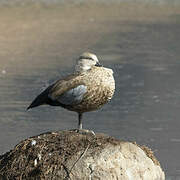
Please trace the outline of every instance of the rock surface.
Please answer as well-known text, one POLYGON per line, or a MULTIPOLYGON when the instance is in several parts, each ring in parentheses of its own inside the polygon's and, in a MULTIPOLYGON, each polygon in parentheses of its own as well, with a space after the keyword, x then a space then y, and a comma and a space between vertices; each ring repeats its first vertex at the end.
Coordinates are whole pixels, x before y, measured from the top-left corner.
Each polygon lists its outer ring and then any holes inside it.
POLYGON ((78 133, 73 130, 69 131, 51 132, 29 138, 21 142, 12 150, 0 156, 0 179, 38 179, 53 180, 57 179, 86 180, 135 180, 165 180, 165 175, 161 168, 159 163, 154 156, 151 150, 144 146, 140 146, 135 143, 121 141, 105 135, 103 134, 98 134, 94 135, 91 133, 78 133))

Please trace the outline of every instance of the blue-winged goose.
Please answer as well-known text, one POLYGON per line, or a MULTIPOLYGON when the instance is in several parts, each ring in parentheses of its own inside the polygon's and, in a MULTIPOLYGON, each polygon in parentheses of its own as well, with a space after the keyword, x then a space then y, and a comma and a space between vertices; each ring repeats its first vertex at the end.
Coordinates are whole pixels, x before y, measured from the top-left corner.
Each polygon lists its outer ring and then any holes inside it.
POLYGON ((101 66, 95 54, 90 53, 85 51, 79 58, 75 66, 75 72, 71 75, 57 81, 46 89, 39 95, 35 99, 27 109, 33 108, 41 105, 48 104, 52 106, 60 106, 69 110, 77 112, 79 116, 78 128, 82 130, 82 114, 85 112, 92 111, 98 109, 112 98, 115 90, 115 82, 113 76, 113 71, 110 69, 101 66))

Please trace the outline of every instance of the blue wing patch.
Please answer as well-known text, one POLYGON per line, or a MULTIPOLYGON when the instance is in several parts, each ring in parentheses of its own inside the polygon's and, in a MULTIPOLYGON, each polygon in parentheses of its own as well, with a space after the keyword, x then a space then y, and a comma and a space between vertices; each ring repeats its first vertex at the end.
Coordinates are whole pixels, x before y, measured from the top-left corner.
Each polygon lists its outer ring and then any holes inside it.
POLYGON ((58 101, 63 104, 66 105, 74 105, 80 103, 82 100, 84 95, 87 91, 87 87, 84 85, 80 85, 75 88, 69 90, 60 96, 58 97, 57 101, 58 101))

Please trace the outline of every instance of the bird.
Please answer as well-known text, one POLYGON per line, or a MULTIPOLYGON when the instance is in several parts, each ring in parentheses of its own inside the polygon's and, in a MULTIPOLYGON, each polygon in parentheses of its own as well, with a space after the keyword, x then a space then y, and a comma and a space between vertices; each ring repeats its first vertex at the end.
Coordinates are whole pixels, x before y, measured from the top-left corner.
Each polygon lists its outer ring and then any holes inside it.
POLYGON ((113 75, 113 69, 103 67, 100 63, 96 55, 92 53, 88 52, 83 52, 76 61, 74 68, 74 72, 67 76, 58 80, 52 84, 36 97, 28 107, 27 110, 38 106, 43 105, 59 106, 68 110, 78 112, 78 130, 82 130, 82 117, 83 113, 97 110, 98 109, 111 100, 115 91, 115 81, 113 75))

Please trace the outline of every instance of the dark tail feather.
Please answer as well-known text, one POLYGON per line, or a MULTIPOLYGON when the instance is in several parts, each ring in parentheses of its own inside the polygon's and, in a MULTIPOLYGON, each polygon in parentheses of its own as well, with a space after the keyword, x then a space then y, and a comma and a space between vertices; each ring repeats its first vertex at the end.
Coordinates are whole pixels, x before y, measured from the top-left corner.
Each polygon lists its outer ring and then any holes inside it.
POLYGON ((27 110, 41 105, 44 104, 40 98, 39 100, 38 96, 27 108, 27 110))
POLYGON ((48 100, 48 96, 50 87, 48 87, 48 88, 35 98, 34 100, 27 109, 27 110, 41 105, 46 104, 48 100))

